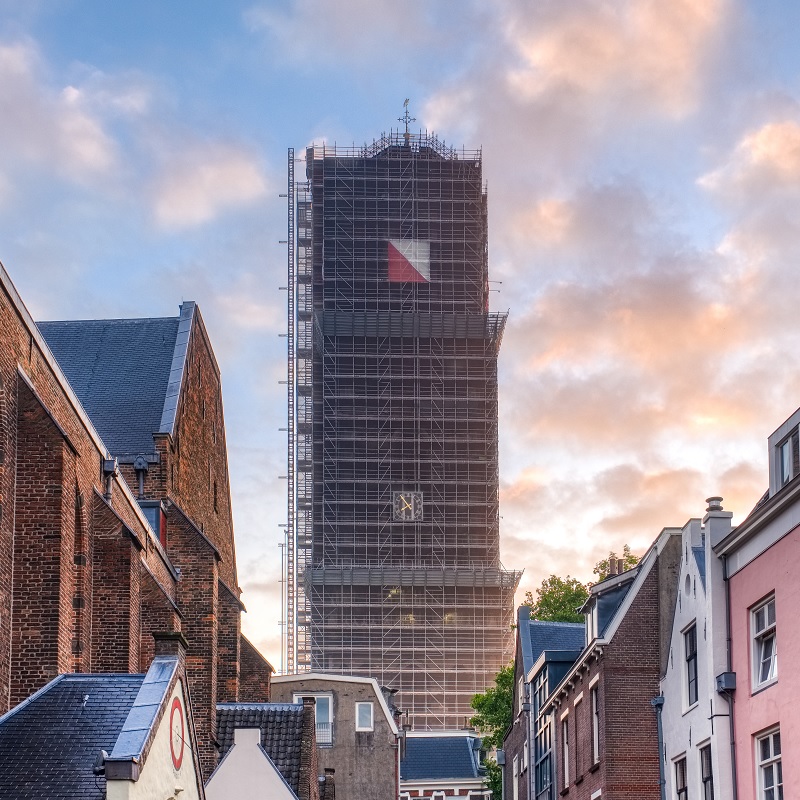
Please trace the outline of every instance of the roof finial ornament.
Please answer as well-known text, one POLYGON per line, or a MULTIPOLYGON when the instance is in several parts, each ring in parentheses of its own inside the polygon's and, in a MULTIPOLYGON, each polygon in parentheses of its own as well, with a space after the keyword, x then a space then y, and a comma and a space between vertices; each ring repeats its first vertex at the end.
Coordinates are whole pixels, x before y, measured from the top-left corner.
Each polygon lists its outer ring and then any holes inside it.
POLYGON ((398 118, 399 121, 405 124, 405 131, 404 135, 405 145, 409 146, 410 142, 409 123, 416 121, 416 118, 411 117, 408 107, 410 101, 407 97, 404 102, 404 113, 402 117, 398 118))

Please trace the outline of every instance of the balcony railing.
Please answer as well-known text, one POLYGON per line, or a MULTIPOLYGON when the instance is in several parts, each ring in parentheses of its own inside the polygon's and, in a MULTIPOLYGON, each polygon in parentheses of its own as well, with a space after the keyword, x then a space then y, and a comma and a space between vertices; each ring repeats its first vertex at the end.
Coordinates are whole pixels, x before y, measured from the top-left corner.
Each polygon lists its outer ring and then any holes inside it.
POLYGON ((333 740, 333 727, 332 723, 326 722, 316 722, 316 743, 322 745, 331 745, 333 740))

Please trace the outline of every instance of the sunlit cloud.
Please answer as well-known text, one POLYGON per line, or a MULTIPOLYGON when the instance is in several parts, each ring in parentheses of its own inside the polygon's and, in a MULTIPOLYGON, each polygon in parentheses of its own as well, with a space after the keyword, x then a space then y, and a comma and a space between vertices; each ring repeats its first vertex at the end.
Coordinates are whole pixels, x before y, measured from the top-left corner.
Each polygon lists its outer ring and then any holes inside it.
POLYGON ((626 104, 629 111, 656 108, 669 116, 682 117, 696 105, 704 72, 703 62, 713 45, 722 20, 725 6, 724 0, 681 0, 666 4, 657 0, 642 0, 638 2, 543 4, 535 11, 527 3, 518 5, 508 21, 507 36, 518 52, 523 65, 508 72, 508 80, 513 89, 530 101, 552 92, 609 98, 615 104, 626 104))
POLYGON ((0 155, 0 164, 4 161, 18 169, 23 162, 52 170, 63 177, 78 183, 90 182, 108 175, 118 162, 118 147, 102 121, 88 106, 85 94, 80 88, 70 85, 59 88, 47 84, 43 76, 43 68, 38 50, 31 40, 0 45, 0 106, 3 110, 3 151, 0 155))
POLYGON ((154 213, 159 224, 166 228, 190 227, 207 223, 226 211, 250 204, 265 194, 267 186, 263 171, 252 155, 226 145, 210 145, 196 147, 175 157, 166 167, 165 172, 157 181, 154 191, 154 213))

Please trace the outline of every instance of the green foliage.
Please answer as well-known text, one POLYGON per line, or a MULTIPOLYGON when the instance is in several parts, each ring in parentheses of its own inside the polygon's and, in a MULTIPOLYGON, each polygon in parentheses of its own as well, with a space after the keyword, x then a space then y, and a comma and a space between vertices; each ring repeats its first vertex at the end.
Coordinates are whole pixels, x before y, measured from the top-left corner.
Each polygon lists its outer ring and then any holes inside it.
POLYGON ((487 788, 491 789, 492 797, 496 800, 502 799, 502 769, 493 758, 487 758, 484 763, 487 772, 486 779, 487 788))
POLYGON ((621 572, 630 569, 638 564, 640 557, 631 553, 630 546, 625 544, 623 550, 623 555, 619 558, 614 551, 610 552, 608 557, 596 563, 592 573, 597 576, 597 582, 604 580, 609 576, 609 562, 611 558, 617 558, 623 563, 617 567, 617 572, 621 572))
POLYGON ((495 678, 495 685, 487 689, 485 693, 475 695, 470 703, 476 713, 470 720, 470 725, 474 727, 482 734, 484 747, 488 750, 502 747, 503 735, 512 722, 514 678, 514 662, 502 668, 495 678))
POLYGON ((530 615, 532 619, 543 621, 570 622, 580 623, 584 621, 583 615, 577 612, 589 596, 588 587, 576 579, 569 576, 562 578, 552 575, 542 581, 542 585, 536 590, 537 595, 535 601, 530 591, 526 593, 526 600, 524 604, 531 607, 530 615))

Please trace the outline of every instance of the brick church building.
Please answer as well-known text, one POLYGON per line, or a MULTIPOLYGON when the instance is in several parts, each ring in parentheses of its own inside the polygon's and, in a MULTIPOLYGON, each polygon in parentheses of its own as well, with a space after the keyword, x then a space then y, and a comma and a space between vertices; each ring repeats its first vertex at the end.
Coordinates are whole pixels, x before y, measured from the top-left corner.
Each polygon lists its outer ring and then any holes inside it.
POLYGON ((204 776, 208 777, 217 761, 216 703, 269 700, 270 665, 240 633, 242 607, 237 578, 219 369, 197 305, 184 301, 176 318, 34 323, 5 270, 0 265, 0 714, 22 701, 59 674, 70 672, 146 672, 154 654, 153 633, 181 631, 188 642, 186 666, 204 776))

